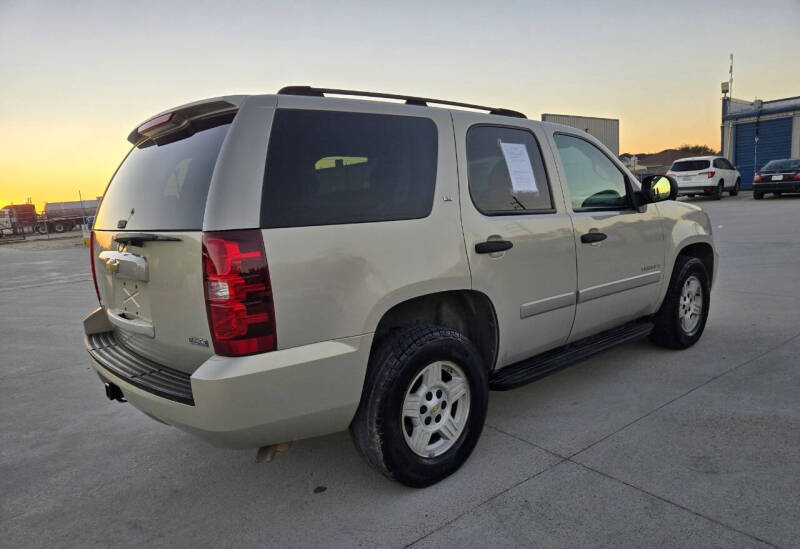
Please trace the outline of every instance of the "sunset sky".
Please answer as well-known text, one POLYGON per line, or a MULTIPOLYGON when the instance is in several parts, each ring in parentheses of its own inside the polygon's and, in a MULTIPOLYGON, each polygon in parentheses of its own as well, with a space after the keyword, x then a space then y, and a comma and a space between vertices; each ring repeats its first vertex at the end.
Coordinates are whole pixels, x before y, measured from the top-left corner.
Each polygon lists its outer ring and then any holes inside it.
POLYGON ((158 111, 193 100, 231 93, 270 93, 287 84, 302 84, 414 94, 512 108, 538 120, 543 112, 620 118, 620 152, 652 152, 690 142, 720 148, 720 82, 728 79, 728 55, 735 54, 734 97, 771 99, 800 95, 800 0, 655 2, 380 2, 280 2, 76 1, 48 2, 0 0, 0 206, 31 197, 39 210, 46 201, 76 200, 80 189, 85 198, 100 195, 129 146, 125 138, 131 129, 158 111))

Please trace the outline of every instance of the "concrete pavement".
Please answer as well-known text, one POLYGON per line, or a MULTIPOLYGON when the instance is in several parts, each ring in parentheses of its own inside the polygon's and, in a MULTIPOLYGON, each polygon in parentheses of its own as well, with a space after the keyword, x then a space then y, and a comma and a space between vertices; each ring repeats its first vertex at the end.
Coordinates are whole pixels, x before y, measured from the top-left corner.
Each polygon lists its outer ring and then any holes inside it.
POLYGON ((0 533, 0 547, 210 546, 443 547, 705 546, 716 547, 800 546, 800 198, 754 200, 745 192, 737 198, 692 200, 710 213, 721 261, 706 332, 696 347, 682 353, 657 349, 644 341, 620 347, 526 387, 491 395, 487 427, 472 457, 457 474, 426 490, 411 490, 385 479, 362 463, 345 433, 304 441, 269 464, 254 464, 255 451, 220 450, 148 418, 130 406, 107 401, 82 347, 81 319, 96 305, 85 248, 27 251, 24 245, 0 247, 0 533))

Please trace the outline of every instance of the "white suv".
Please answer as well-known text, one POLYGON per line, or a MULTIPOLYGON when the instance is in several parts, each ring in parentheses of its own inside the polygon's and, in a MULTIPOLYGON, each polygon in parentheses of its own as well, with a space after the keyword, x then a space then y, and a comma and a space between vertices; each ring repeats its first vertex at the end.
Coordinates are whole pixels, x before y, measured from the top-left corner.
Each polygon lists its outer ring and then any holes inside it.
POLYGON ((741 178, 738 171, 725 157, 717 156, 704 156, 698 157, 685 158, 677 160, 673 163, 667 175, 677 180, 680 195, 686 195, 692 197, 698 194, 710 195, 717 200, 721 199, 723 192, 728 191, 730 196, 737 196, 741 186, 741 178))
POLYGON ((574 128, 529 120, 513 111, 422 98, 290 86, 273 95, 219 97, 171 109, 142 124, 128 136, 134 146, 109 183, 91 237, 91 264, 100 305, 84 322, 86 347, 110 398, 129 402, 150 416, 222 446, 259 448, 268 455, 279 444, 350 428, 355 444, 368 462, 388 476, 411 486, 426 486, 454 472, 474 449, 485 419, 489 390, 517 387, 619 343, 648 335, 657 344, 678 349, 692 346, 703 333, 717 261, 707 215, 695 206, 674 201, 674 181, 659 175, 639 183, 597 139, 574 128), (330 93, 403 99, 405 103, 326 97, 330 93))

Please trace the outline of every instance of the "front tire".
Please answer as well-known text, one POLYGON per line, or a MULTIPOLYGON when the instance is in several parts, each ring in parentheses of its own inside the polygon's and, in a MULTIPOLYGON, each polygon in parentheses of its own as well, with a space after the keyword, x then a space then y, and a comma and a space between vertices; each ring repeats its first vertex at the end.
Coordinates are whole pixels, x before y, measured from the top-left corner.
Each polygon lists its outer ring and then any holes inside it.
POLYGON ((469 340, 454 330, 439 326, 419 325, 394 332, 373 351, 361 402, 350 427, 351 435, 358 450, 367 462, 387 477, 412 487, 425 487, 442 480, 457 470, 467 459, 476 445, 484 424, 488 401, 488 372, 479 352, 469 340))
POLYGON ((702 335, 708 317, 710 302, 710 285, 707 271, 703 263, 698 258, 680 255, 677 259, 666 295, 661 307, 654 317, 654 328, 650 335, 651 341, 660 346, 675 349, 685 349, 695 344, 702 335))

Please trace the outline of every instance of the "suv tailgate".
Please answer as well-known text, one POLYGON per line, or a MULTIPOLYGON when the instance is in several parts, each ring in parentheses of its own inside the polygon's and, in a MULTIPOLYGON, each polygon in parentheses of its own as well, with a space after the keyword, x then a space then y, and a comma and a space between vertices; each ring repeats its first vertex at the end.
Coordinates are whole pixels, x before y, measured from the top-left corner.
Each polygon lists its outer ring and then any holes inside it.
POLYGON ((230 111, 219 113, 218 109, 209 114, 200 109, 200 118, 187 118, 186 115, 158 118, 181 123, 160 132, 143 135, 120 166, 107 188, 95 221, 92 255, 101 302, 116 333, 116 339, 134 353, 168 367, 191 373, 212 354, 206 310, 202 269, 202 229, 206 202, 212 176, 220 151, 235 113, 230 111))

